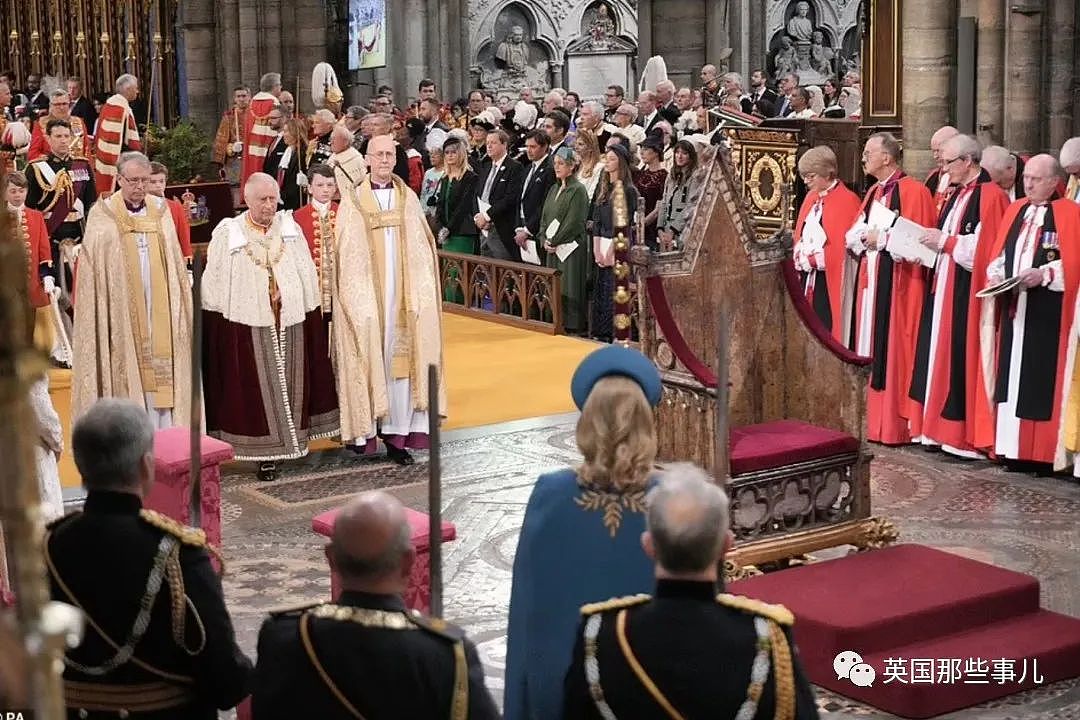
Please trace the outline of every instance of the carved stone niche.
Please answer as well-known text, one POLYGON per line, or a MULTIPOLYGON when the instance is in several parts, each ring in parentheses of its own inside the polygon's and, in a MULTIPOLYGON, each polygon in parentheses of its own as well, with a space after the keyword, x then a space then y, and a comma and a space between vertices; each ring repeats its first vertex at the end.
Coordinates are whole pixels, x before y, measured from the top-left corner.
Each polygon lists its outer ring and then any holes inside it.
POLYGON ((554 49, 539 39, 535 13, 524 3, 512 2, 501 9, 496 16, 487 35, 479 44, 472 71, 480 87, 500 93, 515 95, 525 88, 530 88, 540 95, 552 87, 553 72, 559 64, 555 59, 554 49))
POLYGON ((578 92, 583 100, 602 99, 607 86, 617 84, 627 88, 633 88, 633 61, 637 54, 636 45, 620 32, 618 15, 609 3, 601 1, 593 3, 583 13, 579 37, 570 43, 566 50, 566 66, 567 86, 578 92))
POLYGON ((802 85, 820 85, 828 79, 842 76, 846 70, 859 66, 859 44, 858 29, 860 0, 770 0, 765 26, 769 72, 776 78, 790 71, 798 74, 802 85))

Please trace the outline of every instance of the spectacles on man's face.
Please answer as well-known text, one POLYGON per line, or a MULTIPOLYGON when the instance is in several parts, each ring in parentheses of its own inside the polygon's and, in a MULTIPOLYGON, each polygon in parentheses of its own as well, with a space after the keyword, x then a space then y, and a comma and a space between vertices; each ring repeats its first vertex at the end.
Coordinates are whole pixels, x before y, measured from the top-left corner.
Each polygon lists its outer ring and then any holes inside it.
POLYGON ((962 157, 961 156, 957 156, 950 159, 943 159, 943 164, 947 166, 958 161, 962 159, 962 157))
POLYGON ((136 187, 145 186, 149 182, 150 178, 145 176, 141 177, 132 177, 121 175, 120 177, 127 183, 132 185, 136 187))

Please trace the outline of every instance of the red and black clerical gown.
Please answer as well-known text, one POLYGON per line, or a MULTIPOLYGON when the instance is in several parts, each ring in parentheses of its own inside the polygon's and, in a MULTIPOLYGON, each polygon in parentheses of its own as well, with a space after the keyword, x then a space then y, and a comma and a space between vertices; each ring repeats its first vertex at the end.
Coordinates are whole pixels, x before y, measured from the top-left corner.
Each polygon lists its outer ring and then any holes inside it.
POLYGON ((287 213, 278 213, 269 229, 256 226, 246 214, 225 220, 215 229, 207 254, 207 266, 203 281, 203 363, 207 433, 233 445, 237 460, 270 461, 298 458, 307 454, 309 440, 337 435, 340 429, 337 395, 327 338, 319 308, 314 267, 300 230, 287 213))
POLYGON ((840 343, 846 343, 842 310, 844 306, 844 273, 846 261, 845 235, 859 214, 860 204, 859 197, 838 180, 824 192, 809 192, 801 207, 795 230, 794 261, 799 270, 806 298, 824 325, 840 343), (816 231, 819 226, 824 234, 816 231), (808 232, 808 224, 813 230, 808 232))
MULTIPOLYGON (((872 359, 867 408, 867 440, 889 444, 910 443, 908 393, 911 381, 924 278, 922 265, 895 260, 887 249, 887 232, 883 234, 886 244, 884 251, 865 251, 865 234, 848 232, 848 248, 857 251, 859 262, 855 289, 853 350, 872 359)), ((936 214, 932 197, 924 184, 898 171, 892 177, 873 186, 866 195, 854 230, 868 220, 872 202, 880 202, 900 215, 925 227, 934 225, 936 214)))
POLYGON ((991 396, 987 391, 980 362, 979 329, 981 300, 974 296, 983 284, 973 289, 973 271, 980 246, 992 246, 998 237, 1000 220, 1009 204, 1005 194, 984 169, 980 175, 964 186, 958 186, 946 203, 938 223, 943 238, 937 262, 926 282, 911 387, 910 427, 912 436, 925 445, 940 445, 957 454, 974 455, 976 451, 989 449, 985 439, 976 444, 976 424, 986 424, 992 415, 991 396))
POLYGON ((1027 268, 1043 268, 1043 284, 1027 289, 1019 289, 999 296, 986 309, 995 311, 997 324, 994 400, 996 407, 994 451, 998 456, 1008 459, 1050 463, 1054 461, 1062 413, 1066 359, 1080 276, 1080 206, 1066 198, 1038 205, 1024 199, 1011 204, 1003 218, 995 257, 986 273, 984 284, 1015 276, 1027 268))

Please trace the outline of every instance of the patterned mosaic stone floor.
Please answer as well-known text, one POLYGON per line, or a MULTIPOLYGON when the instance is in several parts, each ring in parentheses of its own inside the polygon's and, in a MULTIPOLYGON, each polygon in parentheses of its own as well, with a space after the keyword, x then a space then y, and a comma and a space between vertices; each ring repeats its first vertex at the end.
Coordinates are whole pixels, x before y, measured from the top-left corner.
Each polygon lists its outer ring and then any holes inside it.
MULTIPOLYGON (((904 542, 923 543, 1039 577, 1044 607, 1080 617, 1080 485, 1066 479, 1005 471, 986 462, 969 463, 915 449, 876 448, 872 479, 874 512, 894 520, 904 542)), ((525 506, 533 481, 540 472, 577 463, 572 419, 564 416, 447 434, 443 446, 444 516, 458 525, 458 540, 444 547, 447 617, 466 628, 478 646, 487 670, 488 687, 501 702, 507 612, 513 556, 525 506)), ((330 581, 322 554, 323 540, 310 531, 310 518, 362 489, 388 488, 417 510, 426 508, 426 464, 401 469, 378 459, 360 459, 345 451, 323 451, 290 466, 274 484, 257 483, 250 466, 233 465, 223 478, 222 506, 228 574, 223 582, 242 646, 253 655, 259 624, 269 609, 328 598, 330 581)), ((949 720, 1080 719, 1080 680, 1062 682, 949 715, 949 720)), ((858 714, 872 719, 893 717, 829 692, 818 691, 822 717, 858 714)))

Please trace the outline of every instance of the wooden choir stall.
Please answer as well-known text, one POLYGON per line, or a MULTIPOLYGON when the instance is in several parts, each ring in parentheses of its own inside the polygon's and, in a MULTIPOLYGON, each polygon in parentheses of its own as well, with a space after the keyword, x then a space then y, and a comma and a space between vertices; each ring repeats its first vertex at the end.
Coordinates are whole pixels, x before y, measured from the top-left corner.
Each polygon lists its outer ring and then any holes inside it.
MULTIPOLYGON (((638 243, 631 254, 637 289, 636 322, 641 349, 660 369, 665 390, 656 414, 661 459, 694 461, 727 480, 736 548, 728 557, 728 579, 754 573, 759 565, 787 562, 816 550, 848 544, 863 550, 892 542, 898 535, 890 522, 870 516, 870 454, 865 438, 866 389, 870 359, 857 356, 833 339, 804 298, 791 257, 792 201, 800 128, 725 128, 730 150, 716 145, 702 152, 703 193, 681 250, 656 253, 638 243), (727 362, 719 362, 720 345, 726 345, 727 362), (728 442, 717 442, 718 428, 721 437, 727 428, 728 442), (716 342, 722 324, 727 341, 716 342), (722 380, 718 409, 717 376, 722 380)), ((859 132, 855 123, 847 123, 849 133, 859 132)))

